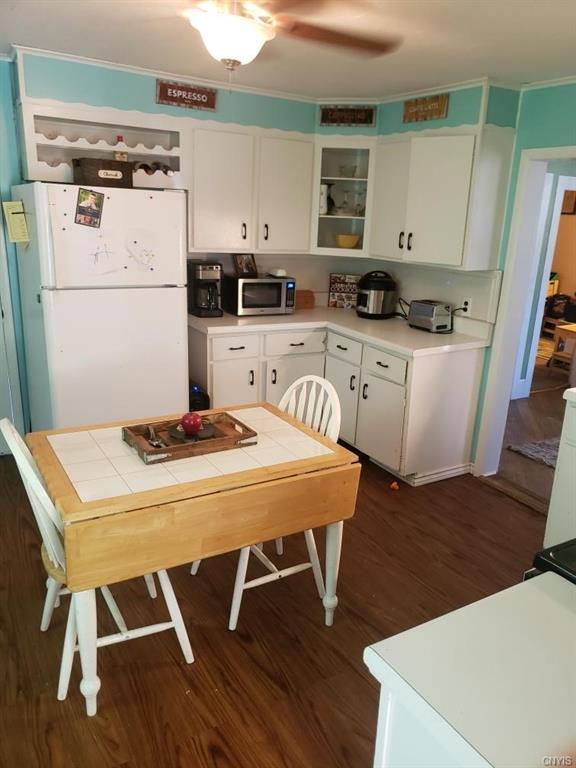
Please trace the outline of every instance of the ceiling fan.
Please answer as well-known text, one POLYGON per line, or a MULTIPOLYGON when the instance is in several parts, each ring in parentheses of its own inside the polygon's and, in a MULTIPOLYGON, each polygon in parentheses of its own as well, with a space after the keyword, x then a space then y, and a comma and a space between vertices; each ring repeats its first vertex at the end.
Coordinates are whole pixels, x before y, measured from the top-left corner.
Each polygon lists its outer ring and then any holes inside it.
POLYGON ((340 31, 304 21, 292 14, 299 11, 305 13, 322 6, 325 0, 231 0, 197 0, 193 8, 185 12, 190 22, 199 32, 210 55, 223 63, 228 70, 233 71, 241 65, 249 63, 257 56, 264 44, 278 35, 345 48, 362 54, 379 55, 390 53, 400 45, 400 39, 392 37, 374 37, 340 31))

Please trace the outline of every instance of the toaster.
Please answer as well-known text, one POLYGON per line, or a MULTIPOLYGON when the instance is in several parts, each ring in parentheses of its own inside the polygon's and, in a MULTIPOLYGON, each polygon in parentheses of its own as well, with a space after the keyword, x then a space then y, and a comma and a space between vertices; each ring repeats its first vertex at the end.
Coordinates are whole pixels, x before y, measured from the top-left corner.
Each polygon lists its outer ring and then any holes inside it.
POLYGON ((425 299, 423 300, 415 300, 410 303, 408 315, 408 324, 412 327, 434 332, 450 332, 452 329, 452 306, 443 302, 425 299))

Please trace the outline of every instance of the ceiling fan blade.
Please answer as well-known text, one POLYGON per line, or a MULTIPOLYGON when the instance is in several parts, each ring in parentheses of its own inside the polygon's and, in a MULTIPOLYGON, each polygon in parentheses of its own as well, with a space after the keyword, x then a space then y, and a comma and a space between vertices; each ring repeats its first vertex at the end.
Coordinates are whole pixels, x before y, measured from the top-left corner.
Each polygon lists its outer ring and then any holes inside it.
POLYGON ((324 44, 348 48, 367 54, 380 55, 392 52, 397 49, 402 42, 400 38, 384 37, 379 38, 352 34, 300 21, 294 18, 285 16, 275 16, 275 24, 277 32, 296 38, 324 44))
POLYGON ((255 4, 259 5, 263 7, 272 14, 280 14, 289 11, 293 11, 309 13, 320 10, 325 3, 325 0, 255 0, 255 4))

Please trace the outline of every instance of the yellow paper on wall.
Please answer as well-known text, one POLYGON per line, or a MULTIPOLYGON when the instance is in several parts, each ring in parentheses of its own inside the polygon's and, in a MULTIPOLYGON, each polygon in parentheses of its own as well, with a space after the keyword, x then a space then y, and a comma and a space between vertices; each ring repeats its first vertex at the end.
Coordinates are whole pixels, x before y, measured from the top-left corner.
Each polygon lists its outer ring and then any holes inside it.
POLYGON ((29 242, 29 237, 23 203, 22 201, 8 201, 2 203, 6 220, 9 240, 15 243, 29 242))

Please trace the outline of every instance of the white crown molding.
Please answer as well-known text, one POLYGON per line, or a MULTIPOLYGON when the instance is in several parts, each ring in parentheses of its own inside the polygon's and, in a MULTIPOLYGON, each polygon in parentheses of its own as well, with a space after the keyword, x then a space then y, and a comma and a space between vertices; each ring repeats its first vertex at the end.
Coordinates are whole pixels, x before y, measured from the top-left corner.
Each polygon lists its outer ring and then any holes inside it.
POLYGON ((576 75, 544 81, 536 81, 522 85, 522 91, 527 91, 551 87, 556 87, 565 85, 576 84, 576 75))
POLYGON ((452 92, 467 89, 471 87, 488 85, 489 81, 487 77, 472 80, 449 84, 445 84, 434 87, 400 93, 380 99, 378 103, 385 104, 400 101, 411 98, 416 98, 428 95, 435 95, 444 91, 448 91, 452 92))

